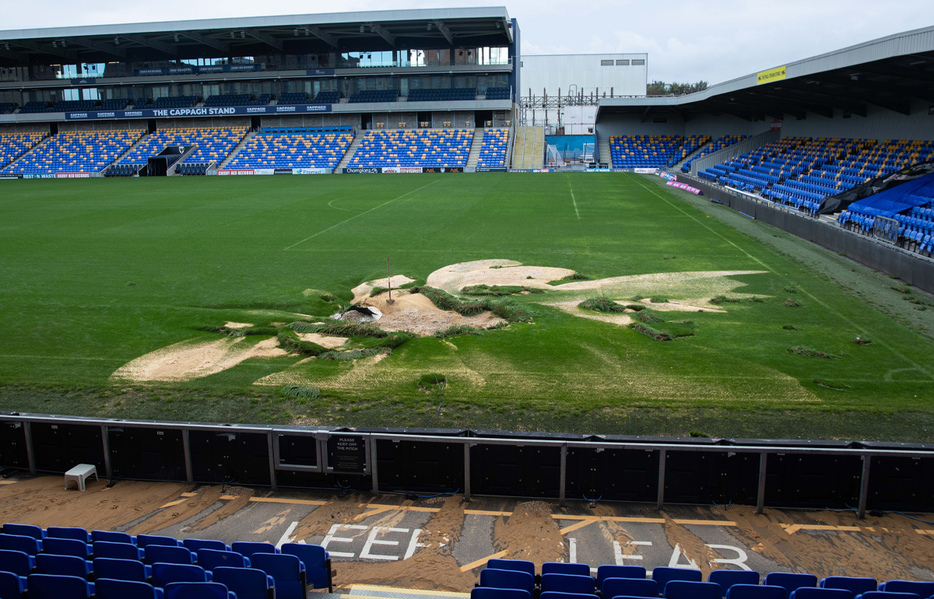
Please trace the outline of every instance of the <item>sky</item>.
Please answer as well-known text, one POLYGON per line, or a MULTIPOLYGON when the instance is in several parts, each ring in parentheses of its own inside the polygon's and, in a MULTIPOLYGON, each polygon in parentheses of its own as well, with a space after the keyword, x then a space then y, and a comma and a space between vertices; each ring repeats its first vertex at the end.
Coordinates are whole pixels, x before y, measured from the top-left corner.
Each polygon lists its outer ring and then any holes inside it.
POLYGON ((525 0, 497 1, 397 0, 390 4, 373 0, 332 0, 328 2, 281 0, 271 3, 242 0, 160 0, 156 2, 36 0, 0 0, 0 30, 228 17, 240 17, 417 8, 446 8, 470 6, 505 6, 511 17, 519 20, 523 54, 648 53, 648 81, 718 83, 888 35, 934 25, 930 0, 775 0, 667 0, 660 2, 625 0, 525 0))

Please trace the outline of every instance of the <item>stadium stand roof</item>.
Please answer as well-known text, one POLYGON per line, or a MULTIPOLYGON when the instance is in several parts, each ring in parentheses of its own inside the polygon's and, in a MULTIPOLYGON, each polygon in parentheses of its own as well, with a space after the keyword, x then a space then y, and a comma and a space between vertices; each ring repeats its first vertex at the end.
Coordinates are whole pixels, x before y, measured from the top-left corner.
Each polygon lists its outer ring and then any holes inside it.
POLYGON ((868 105, 873 105, 905 115, 911 114, 911 101, 920 100, 934 105, 934 26, 889 36, 752 74, 712 86, 703 91, 682 96, 652 97, 605 98, 599 102, 599 118, 608 114, 642 114, 643 119, 677 113, 686 120, 697 114, 731 115, 751 121, 786 117, 803 118, 807 112, 831 118, 835 109, 866 117, 868 105))
POLYGON ((288 53, 293 54, 353 51, 383 51, 416 48, 507 46, 513 41, 510 16, 504 7, 460 8, 374 11, 360 12, 236 18, 15 30, 0 31, 0 66, 7 67, 41 64, 123 61, 149 61, 288 53))

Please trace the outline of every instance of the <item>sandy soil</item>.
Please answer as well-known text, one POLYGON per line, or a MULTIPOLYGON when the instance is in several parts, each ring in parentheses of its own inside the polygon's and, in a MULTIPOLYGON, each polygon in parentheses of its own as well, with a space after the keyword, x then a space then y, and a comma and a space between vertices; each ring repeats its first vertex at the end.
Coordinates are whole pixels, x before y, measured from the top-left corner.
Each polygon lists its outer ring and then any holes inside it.
POLYGON ((414 280, 404 275, 395 275, 388 279, 384 278, 374 280, 363 283, 352 289, 354 303, 360 303, 370 297, 371 292, 378 287, 387 287, 387 283, 391 283, 391 287, 394 291, 406 284, 414 282, 414 280))
POLYGON ((314 343, 323 347, 331 349, 345 345, 349 339, 345 337, 331 336, 322 335, 315 333, 299 333, 298 336, 301 340, 314 343))
POLYGON ((536 564, 536 570, 540 571, 543 562, 568 561, 568 551, 557 523, 551 515, 552 505, 542 501, 530 501, 517 504, 508 518, 501 517, 495 521, 493 545, 496 549, 507 552, 504 557, 510 559, 520 559, 532 561, 536 564))
POLYGON ((245 342, 247 338, 239 337, 206 341, 196 339, 184 341, 155 351, 135 359, 115 371, 111 377, 112 380, 126 380, 136 382, 165 381, 185 381, 203 377, 218 373, 230 368, 248 359, 258 357, 272 357, 286 355, 285 351, 277 347, 277 340, 272 338, 253 344, 245 342))
POLYGON ((457 295, 464 287, 481 284, 503 286, 524 286, 532 288, 555 289, 549 282, 558 280, 573 274, 573 270, 561 268, 534 266, 526 266, 516 261, 500 259, 490 259, 453 264, 432 272, 427 279, 427 286, 438 288, 457 295))
POLYGON ((240 329, 245 329, 253 326, 253 323, 241 323, 239 322, 227 321, 224 326, 229 329, 239 330, 240 329))
POLYGON ((406 331, 419 335, 431 335, 454 326, 466 325, 478 328, 487 328, 507 322, 489 312, 471 316, 464 316, 453 311, 445 311, 438 308, 425 296, 418 294, 411 294, 406 289, 392 293, 393 303, 388 303, 389 293, 385 292, 362 301, 360 305, 377 307, 383 314, 376 324, 380 328, 387 331, 406 331))

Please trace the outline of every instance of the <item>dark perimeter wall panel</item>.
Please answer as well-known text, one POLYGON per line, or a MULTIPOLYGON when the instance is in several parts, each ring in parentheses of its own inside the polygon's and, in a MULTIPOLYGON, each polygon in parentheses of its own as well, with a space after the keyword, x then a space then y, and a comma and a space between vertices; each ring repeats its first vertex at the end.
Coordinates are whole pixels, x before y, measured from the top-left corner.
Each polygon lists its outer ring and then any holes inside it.
POLYGON ((765 498, 766 505, 786 507, 831 508, 841 509, 854 508, 858 505, 862 467, 862 458, 858 455, 772 454, 768 456, 765 498))
POLYGON ((573 447, 568 449, 566 475, 567 495, 569 499, 595 499, 641 502, 654 502, 657 498, 657 490, 659 450, 643 450, 605 449, 573 447))
POLYGON ((878 456, 872 458, 868 502, 868 509, 928 512, 934 511, 934 458, 878 456))
POLYGON ((187 480, 183 441, 183 430, 177 429, 135 428, 127 427, 110 427, 108 430, 111 454, 111 466, 114 477, 135 479, 183 481, 187 480))
POLYGON ((471 465, 471 493, 482 494, 527 497, 558 497, 560 489, 560 449, 555 447, 517 446, 490 444, 479 444, 471 447, 470 455, 471 465))
POLYGON ((699 450, 681 451, 668 450, 666 458, 665 493, 664 498, 665 503, 688 503, 692 504, 725 503, 755 504, 757 495, 759 467, 759 454, 751 453, 738 453, 710 452, 699 450))
POLYGON ((32 422, 31 429, 37 470, 52 472, 64 472, 79 464, 92 464, 96 466, 99 476, 104 476, 106 472, 102 439, 102 427, 98 424, 78 424, 39 422, 32 422))
POLYGON ((25 432, 25 424, 21 422, 2 422, 0 425, 0 466, 24 469, 29 468, 27 446, 25 432))
POLYGON ((380 491, 453 492, 463 490, 464 480, 464 445, 459 443, 421 442, 402 439, 398 441, 382 440, 376 441, 378 482, 380 491))
POLYGON ((196 430, 190 432, 190 446, 193 477, 196 482, 271 486, 269 466, 268 438, 266 434, 237 431, 210 431, 196 430))

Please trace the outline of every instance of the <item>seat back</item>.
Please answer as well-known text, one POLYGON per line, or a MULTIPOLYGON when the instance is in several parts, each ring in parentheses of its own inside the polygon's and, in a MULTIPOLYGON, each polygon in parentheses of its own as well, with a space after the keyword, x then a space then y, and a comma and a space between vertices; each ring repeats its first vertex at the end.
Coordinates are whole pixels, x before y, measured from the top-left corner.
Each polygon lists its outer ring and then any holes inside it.
POLYGON ((475 587, 471 590, 470 599, 531 599, 532 596, 530 592, 520 589, 495 588, 485 587, 475 587))
POLYGON ((510 559, 492 558, 487 561, 486 568, 490 568, 504 570, 513 570, 525 572, 535 577, 535 565, 532 561, 524 560, 510 559))
POLYGON ((541 576, 541 592, 554 591, 568 593, 574 593, 593 594, 595 587, 595 582, 592 577, 572 574, 564 574, 548 573, 541 576))
POLYGON ((92 550, 95 557, 103 557, 119 559, 141 560, 143 555, 143 550, 139 549, 136 545, 128 543, 103 541, 95 541, 92 545, 92 550))
POLYGON ((926 599, 915 593, 911 592, 876 591, 867 591, 856 596, 860 599, 926 599))
POLYGON ((201 549, 197 551, 197 561, 199 566, 211 571, 215 568, 220 566, 231 567, 247 567, 251 566, 251 561, 240 554, 232 551, 220 551, 212 549, 201 549))
POLYGON ((137 545, 142 548, 144 548, 150 545, 176 546, 181 546, 178 540, 173 537, 158 535, 153 535, 141 534, 137 536, 137 545))
POLYGON ((575 575, 590 576, 590 569, 589 565, 580 563, 554 562, 545 562, 542 566, 541 574, 568 574, 575 575))
POLYGON ((75 576, 44 574, 30 574, 27 578, 27 586, 29 594, 29 599, 88 599, 90 592, 90 587, 85 579, 75 576))
POLYGON ((534 576, 525 571, 513 570, 503 570, 487 567, 480 571, 480 586, 485 587, 512 589, 520 589, 529 592, 530 594, 534 592, 535 586, 534 576))
POLYGON ((26 553, 27 555, 34 556, 40 552, 41 548, 40 541, 30 536, 8 534, 4 533, 0 535, 0 549, 20 551, 26 553))
POLYGON ((196 552, 201 549, 211 549, 219 551, 231 551, 231 548, 221 541, 217 540, 201 539, 194 539, 190 538, 183 540, 183 546, 193 552, 196 552))
POLYGON ((86 560, 90 554, 90 547, 85 542, 69 538, 48 538, 43 541, 43 551, 46 553, 61 555, 67 555, 79 557, 86 560))
POLYGON ((772 585, 733 584, 727 591, 726 598, 729 599, 785 599, 787 595, 787 591, 784 587, 772 585))
POLYGON ((597 571, 597 588, 601 589, 605 579, 610 578, 623 578, 644 579, 646 576, 646 570, 643 566, 623 565, 616 565, 606 564, 598 566, 597 571))
POLYGON ((876 578, 866 577, 834 576, 829 576, 820 580, 818 586, 824 588, 844 589, 852 592, 854 596, 863 593, 876 590, 878 586, 876 578))
POLYGON ((22 551, 3 549, 0 552, 0 571, 11 572, 22 577, 28 576, 35 564, 34 558, 22 551))
POLYGON ((150 574, 147 570, 147 566, 136 560, 108 558, 104 557, 98 557, 93 560, 93 569, 96 579, 102 578, 127 581, 131 581, 146 582, 150 574))
POLYGON ((152 565, 152 573, 153 585, 164 588, 166 585, 175 582, 207 582, 208 578, 205 570, 199 566, 186 564, 157 563, 152 565))
POLYGON ((261 570, 274 578, 277 599, 306 599, 306 585, 305 572, 302 563, 297 556, 269 553, 254 553, 251 559, 253 567, 261 570))
POLYGON ((934 593, 934 581, 918 581, 896 580, 891 580, 879 584, 878 591, 890 592, 915 593, 922 597, 931 597, 934 593))
POLYGON ((67 555, 45 554, 40 554, 36 556, 36 568, 38 573, 76 576, 87 579, 91 571, 89 562, 79 557, 67 555))
POLYGON ((662 595, 664 595, 664 590, 668 582, 673 580, 677 580, 698 582, 702 582, 702 574, 700 570, 686 568, 666 567, 655 567, 652 572, 652 579, 656 581, 660 590, 662 595))
POLYGON ((307 583, 313 588, 318 589, 327 588, 329 592, 333 592, 333 586, 331 565, 329 553, 321 545, 294 543, 286 543, 281 546, 280 552, 284 554, 297 556, 305 566, 307 583))
POLYGON ((804 573, 778 572, 771 572, 765 576, 762 584, 780 586, 786 589, 786 596, 798 588, 807 587, 816 587, 817 583, 817 578, 815 575, 804 573))
POLYGON ((18 598, 25 592, 25 586, 21 577, 12 572, 0 570, 0 597, 18 598))
POLYGON ((165 563, 186 564, 192 564, 194 561, 194 555, 185 547, 151 544, 144 547, 144 555, 146 563, 153 564, 159 562, 165 563))
POLYGON ((790 599, 854 599, 853 593, 845 589, 836 589, 816 587, 801 587, 792 591, 789 595, 790 599))
POLYGON ((622 578, 608 578, 603 581, 601 589, 602 596, 606 599, 611 599, 618 596, 659 597, 659 585, 654 579, 622 578))
POLYGON ((665 595, 666 599, 720 599, 722 590, 719 584, 714 582, 702 582, 679 580, 670 580, 665 587, 665 595))
POLYGON ((238 599, 266 599, 268 591, 272 588, 267 575, 264 571, 252 568, 240 568, 219 566, 213 572, 213 580, 227 586, 228 591, 236 593, 238 599))
POLYGON ((95 599, 157 599, 157 591, 153 586, 144 581, 127 580, 123 580, 107 578, 97 578, 95 582, 95 599))
POLYGON ((96 530, 92 530, 91 537, 92 542, 104 541, 118 543, 136 544, 136 538, 124 532, 96 530))
POLYGON ((77 540, 87 543, 91 543, 91 537, 87 530, 79 527, 57 527, 51 526, 46 529, 47 537, 58 538, 65 538, 77 540))
POLYGON ((41 527, 35 525, 11 523, 4 523, 1 531, 5 534, 28 536, 41 541, 46 535, 41 527))
POLYGON ((708 582, 716 583, 720 585, 722 590, 722 596, 725 597, 727 592, 733 585, 740 584, 758 585, 760 576, 757 571, 749 570, 712 570, 708 576, 708 582))
POLYGON ((233 551, 250 558, 257 553, 270 553, 274 554, 279 553, 275 546, 270 543, 262 542, 251 542, 240 541, 232 543, 231 547, 233 551))
POLYGON ((164 587, 164 595, 165 599, 228 599, 229 596, 227 587, 221 583, 211 582, 173 582, 164 587))

